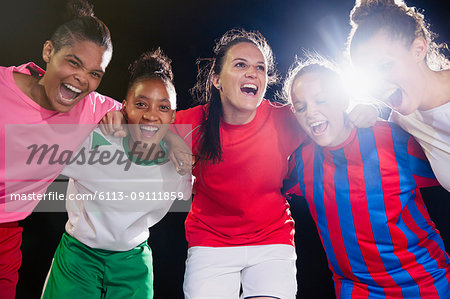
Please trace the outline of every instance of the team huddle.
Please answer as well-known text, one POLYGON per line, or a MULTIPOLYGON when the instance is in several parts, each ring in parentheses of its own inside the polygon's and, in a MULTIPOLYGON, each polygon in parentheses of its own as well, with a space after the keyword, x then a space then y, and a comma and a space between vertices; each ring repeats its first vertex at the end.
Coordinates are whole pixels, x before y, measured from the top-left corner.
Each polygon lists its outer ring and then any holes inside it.
POLYGON ((191 94, 198 105, 186 110, 178 110, 171 59, 160 49, 146 51, 129 66, 130 80, 122 103, 96 92, 112 56, 112 43, 108 27, 93 14, 92 6, 83 0, 69 0, 68 8, 74 17, 60 26, 42 48, 45 70, 33 63, 0 68, 1 136, 4 150, 0 151, 0 298, 15 298, 21 263, 22 228, 18 222, 30 215, 39 201, 11 200, 14 194, 43 194, 60 173, 68 177, 67 199, 88 194, 95 200, 66 200, 67 222, 42 291, 42 298, 63 298, 76 294, 77 298, 154 298, 152 253, 148 243, 149 229, 166 215, 175 200, 193 200, 184 225, 188 247, 183 286, 184 297, 188 299, 271 298, 292 299, 297 297, 295 233, 288 200, 296 200, 294 194, 304 197, 316 226, 332 272, 336 298, 450 298, 450 257, 422 199, 420 188, 440 185, 450 192, 450 62, 435 42, 422 13, 400 0, 358 0, 350 14, 352 28, 348 38, 348 57, 356 73, 374 78, 367 94, 378 100, 377 104, 358 104, 349 111, 351 97, 343 83, 342 66, 315 53, 294 61, 282 83, 282 90, 274 101, 265 98, 267 87, 280 81, 271 48, 260 32, 234 28, 228 31, 216 42, 211 59, 200 70, 191 94), (51 150, 56 147, 65 163, 54 163, 51 150), (93 153, 107 162, 94 163, 83 155, 93 153), (29 154, 30 148, 42 150, 33 162, 29 154), (380 108, 389 110, 388 120, 379 117, 380 108), (105 200, 104 194, 121 196, 121 200, 105 200), (147 194, 147 200, 139 200, 136 194, 147 194))

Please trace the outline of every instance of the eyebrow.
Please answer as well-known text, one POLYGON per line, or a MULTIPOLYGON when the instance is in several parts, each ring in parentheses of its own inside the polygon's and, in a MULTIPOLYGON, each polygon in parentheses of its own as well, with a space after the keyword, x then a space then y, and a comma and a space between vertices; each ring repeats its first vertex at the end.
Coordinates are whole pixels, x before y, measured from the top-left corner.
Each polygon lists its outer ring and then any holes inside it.
MULTIPOLYGON (((85 68, 83 61, 77 56, 73 54, 70 54, 66 55, 66 57, 70 57, 78 61, 83 68, 85 68)), ((98 72, 103 74, 106 72, 103 70, 99 69, 95 69, 91 71, 98 72)))
MULTIPOLYGON (((135 98, 138 99, 143 99, 147 101, 150 101, 151 99, 144 95, 139 95, 135 98)), ((161 102, 166 102, 170 103, 170 100, 166 98, 164 98, 162 99, 158 100, 161 102)))
POLYGON ((302 101, 297 98, 298 97, 292 96, 292 103, 293 105, 297 104, 301 105, 299 104, 304 104, 305 102, 306 101, 302 101))
MULTIPOLYGON (((243 61, 248 62, 248 60, 244 58, 238 58, 240 57, 233 59, 232 62, 239 60, 239 61, 243 61)), ((265 62, 263 61, 258 61, 257 64, 261 64, 265 65, 265 62)))

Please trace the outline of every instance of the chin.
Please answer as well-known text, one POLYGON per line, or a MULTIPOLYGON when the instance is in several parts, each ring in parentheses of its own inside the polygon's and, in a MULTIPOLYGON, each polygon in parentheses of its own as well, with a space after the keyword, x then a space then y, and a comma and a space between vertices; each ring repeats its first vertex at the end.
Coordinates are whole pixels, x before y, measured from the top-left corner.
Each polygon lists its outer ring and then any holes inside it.
POLYGON ((156 139, 152 139, 150 140, 146 139, 144 140, 139 141, 141 142, 141 146, 147 148, 149 150, 154 143, 156 147, 159 143, 160 142, 156 139))
POLYGON ((79 101, 80 100, 76 99, 73 102, 69 103, 61 103, 57 101, 52 104, 52 108, 57 111, 61 113, 66 113, 70 111, 79 101))
POLYGON ((255 101, 256 102, 250 103, 249 103, 243 107, 242 106, 242 110, 249 111, 247 112, 252 112, 256 111, 256 110, 258 107, 260 103, 255 101))
POLYGON ((157 146, 159 145, 162 139, 158 134, 156 134, 150 138, 141 137, 140 141, 141 141, 142 144, 147 144, 147 146, 151 147, 153 143, 154 144, 157 146))
POLYGON ((319 141, 315 141, 316 144, 322 147, 328 147, 332 146, 329 142, 321 141, 323 142, 319 141))
POLYGON ((318 145, 322 147, 332 147, 334 142, 334 140, 332 140, 328 137, 324 136, 314 136, 310 138, 318 145))
POLYGON ((56 107, 54 106, 52 106, 54 110, 60 113, 66 113, 70 111, 73 107, 74 106, 66 106, 60 105, 56 107))
POLYGON ((325 146, 327 146, 327 142, 321 138, 311 134, 309 134, 309 136, 314 143, 322 147, 325 146))

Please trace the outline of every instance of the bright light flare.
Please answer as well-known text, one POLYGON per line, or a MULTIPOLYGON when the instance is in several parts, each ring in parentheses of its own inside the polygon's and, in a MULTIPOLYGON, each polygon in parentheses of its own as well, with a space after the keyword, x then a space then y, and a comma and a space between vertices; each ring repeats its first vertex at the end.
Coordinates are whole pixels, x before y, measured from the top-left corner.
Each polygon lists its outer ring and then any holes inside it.
POLYGON ((373 95, 375 91, 378 86, 379 79, 375 75, 367 73, 360 73, 356 71, 353 68, 349 67, 343 70, 342 77, 344 83, 344 87, 350 96, 352 102, 358 102, 373 103, 378 101, 373 95))

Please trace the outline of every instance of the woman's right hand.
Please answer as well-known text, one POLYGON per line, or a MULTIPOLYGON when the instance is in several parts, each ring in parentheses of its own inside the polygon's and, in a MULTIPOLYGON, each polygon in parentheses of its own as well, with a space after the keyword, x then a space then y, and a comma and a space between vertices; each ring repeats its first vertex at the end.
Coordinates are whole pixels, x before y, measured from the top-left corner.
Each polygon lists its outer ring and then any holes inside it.
POLYGON ((116 137, 126 137, 128 133, 125 126, 126 122, 126 120, 123 114, 120 110, 116 110, 114 111, 110 111, 107 113, 105 115, 101 120, 99 124, 100 129, 104 135, 112 135, 116 137))

